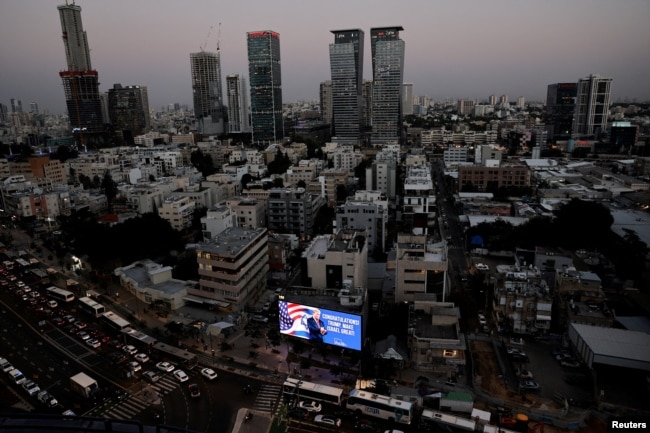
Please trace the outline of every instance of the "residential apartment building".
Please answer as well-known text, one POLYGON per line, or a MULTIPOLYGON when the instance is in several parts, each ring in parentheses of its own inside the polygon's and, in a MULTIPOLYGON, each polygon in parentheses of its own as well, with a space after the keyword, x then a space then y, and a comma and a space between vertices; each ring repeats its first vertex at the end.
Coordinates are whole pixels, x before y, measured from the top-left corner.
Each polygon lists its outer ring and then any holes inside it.
POLYGON ((458 184, 459 192, 467 191, 470 187, 479 192, 493 192, 497 189, 503 187, 530 187, 531 183, 531 172, 527 166, 519 165, 505 165, 497 167, 484 167, 478 166, 466 167, 459 167, 458 174, 458 184))
POLYGON ((266 228, 248 229, 233 227, 226 230, 209 241, 201 243, 197 248, 197 259, 199 267, 199 283, 198 288, 188 288, 188 294, 200 297, 226 311, 242 312, 246 305, 259 297, 266 288, 266 279, 268 268, 268 236, 266 228))
POLYGON ((607 131, 607 126, 610 103, 612 78, 604 78, 597 74, 592 74, 578 81, 577 86, 574 119, 573 117, 572 136, 578 138, 582 136, 593 136, 597 139, 607 131))
POLYGON ((460 309, 451 303, 434 302, 416 298, 413 304, 409 315, 408 346, 411 365, 415 370, 423 372, 430 372, 452 376, 462 371, 462 366, 466 365, 466 355, 467 345, 459 324, 460 316, 460 309))
POLYGON ((368 249, 365 231, 345 230, 339 230, 335 235, 320 235, 313 239, 301 256, 301 267, 302 285, 316 289, 343 289, 343 281, 350 280, 352 287, 367 287, 367 261, 368 249))
POLYGON ((326 169, 321 171, 318 177, 318 185, 311 184, 309 188, 311 192, 317 192, 330 203, 336 203, 337 197, 337 188, 341 185, 347 188, 347 182, 349 174, 348 170, 331 168, 332 169, 326 169))
POLYGON ((437 211, 436 198, 433 182, 430 169, 428 165, 420 165, 416 166, 408 166, 406 172, 404 184, 402 213, 403 229, 407 232, 420 235, 427 234, 436 224, 435 220, 437 211))
POLYGON ((397 176, 396 172, 397 166, 397 160, 386 158, 382 160, 375 160, 370 167, 366 168, 366 189, 379 191, 384 194, 390 199, 394 199, 396 195, 397 176))
POLYGON ((398 235, 396 251, 396 277, 395 302, 413 302, 417 296, 428 295, 428 298, 440 302, 445 302, 449 292, 449 287, 447 275, 448 265, 447 247, 445 243, 434 244, 429 242, 426 235, 414 235, 402 233, 398 235))
POLYGON ((236 215, 229 206, 220 205, 210 207, 207 211, 206 216, 201 218, 201 223, 204 240, 209 240, 214 238, 227 229, 237 226, 236 221, 236 215))
POLYGON ((336 208, 336 229, 344 229, 365 230, 367 235, 368 250, 371 254, 377 251, 384 252, 386 244, 386 226, 388 222, 388 211, 387 200, 382 203, 348 198, 345 204, 341 205, 336 208))
POLYGON ((248 89, 245 78, 237 74, 233 74, 226 77, 226 84, 228 103, 228 129, 229 133, 246 133, 250 132, 249 110, 248 103, 248 89))
POLYGON ((195 209, 195 202, 188 197, 174 196, 166 198, 159 210, 159 216, 168 221, 175 230, 182 230, 191 227, 193 214, 195 209))
POLYGON ((281 233, 292 233, 304 238, 313 234, 313 228, 314 220, 320 207, 324 204, 323 198, 316 194, 312 194, 308 192, 303 188, 273 188, 268 191, 267 212, 268 226, 269 230, 275 231, 281 233))
POLYGON ((226 201, 226 205, 230 208, 236 217, 236 226, 244 228, 253 229, 262 227, 266 227, 266 203, 263 201, 240 196, 231 198, 226 201))

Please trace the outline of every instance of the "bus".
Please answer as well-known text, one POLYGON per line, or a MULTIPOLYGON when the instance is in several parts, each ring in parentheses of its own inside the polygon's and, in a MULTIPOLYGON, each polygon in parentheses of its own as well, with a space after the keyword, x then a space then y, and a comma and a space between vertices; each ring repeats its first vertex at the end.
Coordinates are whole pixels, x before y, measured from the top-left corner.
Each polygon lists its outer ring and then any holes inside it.
POLYGON ((410 424, 413 418, 413 403, 399 400, 386 396, 358 389, 354 389, 349 392, 349 397, 346 404, 346 409, 353 412, 358 415, 362 414, 402 424, 410 424))
POLYGON ((106 311, 105 307, 92 299, 88 297, 80 297, 79 300, 80 307, 85 313, 89 314, 94 317, 97 318, 101 317, 106 311))
POLYGON ((126 320, 111 311, 107 311, 102 315, 108 324, 108 325, 117 330, 121 331, 131 327, 130 323, 126 320))
POLYGON ((343 389, 331 386, 313 383, 295 378, 288 377, 285 381, 283 387, 283 394, 287 398, 295 396, 299 398, 304 398, 339 405, 341 404, 342 400, 343 389))
POLYGON ((163 355, 163 357, 168 359, 172 362, 180 364, 184 369, 190 370, 198 364, 198 359, 196 355, 183 349, 159 342, 156 342, 153 346, 154 349, 163 355))
POLYGON ((58 301, 65 302, 71 302, 76 298, 72 292, 53 286, 52 286, 46 289, 46 291, 48 296, 58 301))

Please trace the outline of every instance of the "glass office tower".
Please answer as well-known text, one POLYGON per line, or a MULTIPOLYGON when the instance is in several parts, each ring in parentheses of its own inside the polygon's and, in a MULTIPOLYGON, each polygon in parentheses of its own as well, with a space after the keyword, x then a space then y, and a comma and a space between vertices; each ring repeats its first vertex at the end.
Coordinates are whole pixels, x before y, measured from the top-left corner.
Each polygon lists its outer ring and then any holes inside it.
POLYGON ((362 96, 363 63, 364 49, 364 32, 358 28, 350 30, 338 30, 332 31, 335 38, 334 43, 329 45, 331 72, 332 94, 332 114, 333 134, 339 143, 358 144, 361 136, 362 96))
POLYGON ((393 27, 371 28, 371 44, 373 75, 372 122, 372 145, 391 143, 401 142, 403 72, 404 66, 405 42, 399 38, 399 32, 404 29, 400 26, 393 27))
POLYGON ((275 142, 283 138, 284 134, 282 111, 282 95, 280 49, 280 35, 274 31, 263 31, 247 32, 247 38, 249 69, 249 75, 252 133, 252 141, 259 144, 275 142))

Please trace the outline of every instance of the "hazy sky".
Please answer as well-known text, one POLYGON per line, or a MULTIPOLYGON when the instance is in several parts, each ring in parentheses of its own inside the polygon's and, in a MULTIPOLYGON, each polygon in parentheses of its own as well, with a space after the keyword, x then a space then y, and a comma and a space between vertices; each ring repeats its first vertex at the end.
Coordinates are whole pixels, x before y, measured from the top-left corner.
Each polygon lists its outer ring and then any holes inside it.
MULTIPOLYGON (((547 84, 559 82, 572 82, 591 73, 613 78, 612 90, 613 100, 626 97, 650 101, 650 0, 411 0, 399 2, 394 0, 270 0, 113 0, 99 1, 79 0, 84 28, 87 32, 93 66, 99 73, 100 91, 106 91, 116 83, 148 86, 150 106, 157 108, 175 102, 191 105, 190 53, 199 51, 204 42, 207 52, 216 50, 219 22, 221 26, 222 77, 236 72, 248 76, 246 31, 273 30, 281 34, 283 102, 318 99, 319 82, 329 79, 329 44, 334 40, 330 30, 360 27, 365 33, 364 77, 371 78, 369 33, 371 27, 403 26, 401 36, 406 46, 404 81, 413 83, 414 95, 427 95, 437 100, 445 98, 486 98, 491 94, 508 94, 511 101, 522 95, 528 100, 545 100, 547 84)), ((57 5, 64 4, 65 0, 0 0, 0 50, 2 61, 0 80, 0 102, 8 105, 11 97, 21 99, 25 109, 33 101, 57 114, 65 111, 64 93, 58 73, 66 64, 57 5)))

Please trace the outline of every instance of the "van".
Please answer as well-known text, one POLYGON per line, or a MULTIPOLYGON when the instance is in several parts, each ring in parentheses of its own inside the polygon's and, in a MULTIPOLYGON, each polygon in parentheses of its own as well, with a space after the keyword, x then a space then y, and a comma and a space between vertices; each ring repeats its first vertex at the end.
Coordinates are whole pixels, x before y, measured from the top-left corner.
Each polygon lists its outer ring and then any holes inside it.
POLYGON ((17 384, 21 384, 27 380, 21 371, 15 368, 8 372, 8 374, 12 381, 17 384))
POLYGON ((47 303, 48 307, 51 308, 56 308, 58 305, 57 301, 53 300, 49 300, 47 303))

